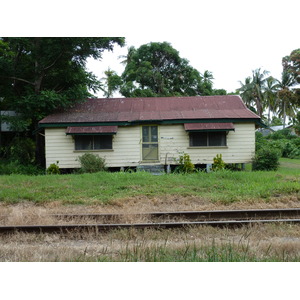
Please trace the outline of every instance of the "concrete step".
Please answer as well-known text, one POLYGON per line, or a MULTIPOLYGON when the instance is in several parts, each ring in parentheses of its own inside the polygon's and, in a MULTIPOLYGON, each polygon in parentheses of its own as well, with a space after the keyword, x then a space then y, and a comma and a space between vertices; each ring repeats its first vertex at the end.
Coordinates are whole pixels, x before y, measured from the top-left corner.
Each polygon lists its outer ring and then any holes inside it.
POLYGON ((164 165, 140 165, 138 166, 137 167, 137 171, 143 171, 148 172, 154 175, 160 175, 164 173, 165 172, 164 167, 164 165))

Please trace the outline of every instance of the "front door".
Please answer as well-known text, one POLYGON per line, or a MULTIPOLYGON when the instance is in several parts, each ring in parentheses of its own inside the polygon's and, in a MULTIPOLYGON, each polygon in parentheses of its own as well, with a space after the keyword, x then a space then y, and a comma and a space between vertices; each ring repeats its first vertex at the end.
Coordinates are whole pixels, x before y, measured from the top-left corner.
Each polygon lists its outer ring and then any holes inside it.
POLYGON ((145 161, 157 161, 158 159, 158 126, 142 126, 142 160, 145 161))

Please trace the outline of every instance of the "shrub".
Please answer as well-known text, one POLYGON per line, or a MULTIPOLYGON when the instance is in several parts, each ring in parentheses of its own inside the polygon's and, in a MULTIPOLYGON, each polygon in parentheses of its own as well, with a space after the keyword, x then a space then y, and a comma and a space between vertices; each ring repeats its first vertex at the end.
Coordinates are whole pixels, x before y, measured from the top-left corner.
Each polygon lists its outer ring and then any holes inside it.
POLYGON ((78 158, 79 163, 80 161, 81 167, 80 172, 85 173, 93 173, 97 172, 104 171, 108 168, 106 168, 105 159, 103 158, 98 156, 91 153, 85 153, 85 154, 79 157, 78 158))
POLYGON ((58 160, 56 164, 54 164, 54 163, 49 166, 46 171, 47 174, 60 174, 59 166, 58 165, 59 161, 58 160))
POLYGON ((256 154, 253 160, 253 170, 269 171, 276 170, 278 169, 279 163, 280 152, 278 150, 269 148, 261 148, 256 154))
POLYGON ((19 163, 18 161, 7 161, 5 162, 0 160, 0 175, 23 174, 21 175, 40 175, 44 174, 44 170, 41 168, 33 164, 24 165, 19 163))
POLYGON ((191 173, 195 171, 195 167, 193 163, 191 161, 189 154, 185 153, 182 155, 181 155, 177 161, 179 164, 180 165, 176 167, 175 172, 182 173, 191 173))
POLYGON ((23 138, 15 137, 12 141, 10 146, 8 150, 8 156, 9 160, 14 161, 18 161, 19 163, 24 165, 29 164, 34 162, 35 158, 35 145, 33 141, 31 139, 27 138, 23 138))
POLYGON ((222 154, 217 154, 216 157, 213 158, 213 162, 212 169, 214 171, 224 170, 225 168, 225 163, 222 158, 222 154))

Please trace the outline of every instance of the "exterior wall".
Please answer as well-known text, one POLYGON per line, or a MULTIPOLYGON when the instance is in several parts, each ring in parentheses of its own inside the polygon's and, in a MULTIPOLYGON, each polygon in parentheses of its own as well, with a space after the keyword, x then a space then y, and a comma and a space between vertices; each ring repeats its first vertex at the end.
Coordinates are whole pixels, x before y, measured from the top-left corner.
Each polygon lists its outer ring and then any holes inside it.
POLYGON ((162 162, 164 162, 167 156, 168 163, 172 164, 172 160, 180 158, 178 157, 184 153, 189 154, 191 159, 194 164, 210 164, 213 162, 213 158, 218 154, 222 154, 222 157, 225 163, 247 163, 251 161, 255 153, 255 127, 254 123, 235 123, 235 131, 229 131, 227 138, 227 147, 189 147, 189 134, 184 130, 183 125, 163 126, 161 126, 161 132, 160 157, 162 162))
MULTIPOLYGON (((227 147, 189 147, 189 135, 184 129, 183 124, 175 125, 163 125, 159 126, 159 161, 154 164, 176 164, 175 160, 184 153, 188 153, 194 164, 208 164, 212 163, 214 157, 218 154, 222 154, 223 160, 227 163, 246 163, 251 161, 255 151, 255 125, 252 123, 247 124, 243 123, 239 124, 235 123, 235 131, 230 131, 227 136, 227 147)), ((46 167, 53 163, 59 162, 59 168, 76 168, 80 166, 76 159, 86 152, 91 152, 105 158, 108 167, 125 167, 136 166, 147 163, 141 161, 141 126, 129 126, 127 127, 119 127, 117 133, 113 138, 113 150, 91 151, 75 151, 74 140, 72 136, 65 134, 65 128, 55 128, 45 129, 46 161, 46 167)))

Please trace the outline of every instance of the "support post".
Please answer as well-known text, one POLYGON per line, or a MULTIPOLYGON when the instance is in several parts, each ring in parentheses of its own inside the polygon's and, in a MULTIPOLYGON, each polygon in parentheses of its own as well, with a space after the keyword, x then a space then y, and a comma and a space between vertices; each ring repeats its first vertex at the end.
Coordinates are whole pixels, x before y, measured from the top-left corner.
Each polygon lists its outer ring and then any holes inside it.
POLYGON ((209 173, 210 172, 212 168, 212 164, 206 164, 206 172, 209 173))

